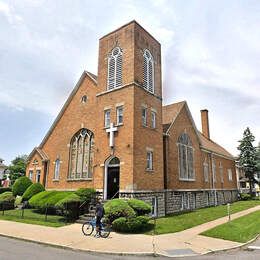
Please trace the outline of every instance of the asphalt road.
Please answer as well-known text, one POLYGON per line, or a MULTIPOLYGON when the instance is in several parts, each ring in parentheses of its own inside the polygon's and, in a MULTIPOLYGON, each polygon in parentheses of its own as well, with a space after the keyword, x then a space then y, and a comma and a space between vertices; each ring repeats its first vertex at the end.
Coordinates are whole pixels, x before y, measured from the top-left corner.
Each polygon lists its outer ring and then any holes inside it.
MULTIPOLYGON (((57 248, 19 240, 2 237, 0 235, 0 260, 60 260, 72 260, 70 259, 79 260, 83 259, 94 260, 114 259, 117 260, 121 259, 132 260, 138 260, 142 259, 147 260, 157 259, 164 260, 169 259, 162 257, 153 257, 121 256, 117 256, 96 254, 92 254, 83 252, 79 252, 57 248)), ((204 260, 256 260, 260 259, 260 250, 250 250, 246 247, 243 249, 239 249, 202 256, 189 257, 181 258, 175 258, 173 259, 204 260)), ((260 246, 260 239, 249 246, 260 246)))

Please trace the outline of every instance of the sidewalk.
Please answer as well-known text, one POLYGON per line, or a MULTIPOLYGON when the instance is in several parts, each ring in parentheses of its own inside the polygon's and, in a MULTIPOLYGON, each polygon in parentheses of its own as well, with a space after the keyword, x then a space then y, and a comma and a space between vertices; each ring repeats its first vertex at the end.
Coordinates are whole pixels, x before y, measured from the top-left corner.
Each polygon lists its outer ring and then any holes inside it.
MULTIPOLYGON (((177 233, 166 234, 154 236, 138 234, 136 235, 125 235, 112 232, 108 239, 94 238, 93 236, 87 237, 82 234, 80 224, 74 224, 58 228, 27 224, 0 220, 0 235, 22 239, 57 246, 78 250, 98 252, 114 254, 142 254, 153 255, 154 253, 167 256, 197 255, 242 246, 243 244, 235 242, 201 236, 200 233, 204 231, 224 223, 227 222, 227 216, 177 233)), ((260 210, 260 205, 231 215, 231 219, 237 218, 258 210, 260 210)))

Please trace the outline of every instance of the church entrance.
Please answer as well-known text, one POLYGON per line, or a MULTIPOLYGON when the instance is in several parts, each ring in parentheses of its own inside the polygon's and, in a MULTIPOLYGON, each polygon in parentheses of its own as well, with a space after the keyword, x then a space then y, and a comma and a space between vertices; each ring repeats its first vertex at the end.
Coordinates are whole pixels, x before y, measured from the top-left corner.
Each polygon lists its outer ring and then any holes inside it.
POLYGON ((120 161, 117 157, 113 157, 107 161, 105 171, 104 199, 110 199, 117 198, 119 197, 120 179, 120 161))

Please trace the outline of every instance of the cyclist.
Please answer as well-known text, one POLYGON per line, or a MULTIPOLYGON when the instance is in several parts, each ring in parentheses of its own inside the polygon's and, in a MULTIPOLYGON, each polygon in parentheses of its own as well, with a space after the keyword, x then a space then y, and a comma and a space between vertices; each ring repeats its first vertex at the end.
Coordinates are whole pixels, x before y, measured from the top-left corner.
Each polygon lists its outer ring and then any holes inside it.
POLYGON ((103 205, 101 204, 101 200, 99 200, 97 201, 96 210, 96 232, 95 237, 100 237, 101 224, 101 220, 104 216, 105 213, 103 205))

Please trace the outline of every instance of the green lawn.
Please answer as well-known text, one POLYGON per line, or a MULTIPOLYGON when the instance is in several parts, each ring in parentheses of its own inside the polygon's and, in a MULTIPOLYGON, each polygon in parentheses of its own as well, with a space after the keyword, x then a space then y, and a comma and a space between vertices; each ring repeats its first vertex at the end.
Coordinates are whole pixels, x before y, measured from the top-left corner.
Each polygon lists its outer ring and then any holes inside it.
MULTIPOLYGON (((227 215, 227 205, 221 205, 221 206, 205 208, 196 210, 196 211, 160 218, 156 220, 155 230, 155 234, 159 234, 172 233, 184 230, 204 223, 223 217, 227 215)), ((231 214, 259 205, 260 205, 260 201, 254 200, 248 201, 241 201, 231 204, 231 214)), ((150 231, 145 234, 153 234, 153 230, 150 231)), ((149 222, 153 225, 153 220, 149 222)))
POLYGON ((45 216, 44 214, 40 214, 31 209, 25 209, 24 212, 24 218, 21 217, 21 210, 20 210, 14 209, 16 210, 8 210, 4 211, 4 215, 2 215, 2 211, 0 211, 0 220, 6 220, 19 222, 31 224, 41 225, 55 227, 60 227, 66 225, 64 218, 62 216, 52 215, 48 215, 47 217, 47 221, 45 221, 45 216))
POLYGON ((221 225, 209 230, 202 233, 202 235, 228 240, 245 243, 246 242, 252 239, 257 236, 260 232, 260 211, 256 211, 247 215, 221 225))

